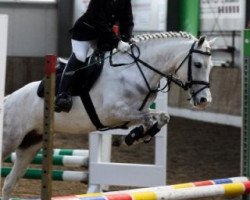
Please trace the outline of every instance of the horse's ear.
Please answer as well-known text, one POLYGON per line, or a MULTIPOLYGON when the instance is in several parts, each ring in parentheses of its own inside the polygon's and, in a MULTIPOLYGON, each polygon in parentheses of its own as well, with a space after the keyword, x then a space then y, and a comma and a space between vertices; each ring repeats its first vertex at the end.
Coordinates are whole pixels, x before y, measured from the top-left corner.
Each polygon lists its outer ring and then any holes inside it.
POLYGON ((206 38, 206 36, 202 36, 201 38, 200 36, 198 43, 198 47, 201 47, 203 44, 206 38))
POLYGON ((214 45, 217 38, 214 38, 209 41, 208 42, 211 48, 213 45, 214 45))

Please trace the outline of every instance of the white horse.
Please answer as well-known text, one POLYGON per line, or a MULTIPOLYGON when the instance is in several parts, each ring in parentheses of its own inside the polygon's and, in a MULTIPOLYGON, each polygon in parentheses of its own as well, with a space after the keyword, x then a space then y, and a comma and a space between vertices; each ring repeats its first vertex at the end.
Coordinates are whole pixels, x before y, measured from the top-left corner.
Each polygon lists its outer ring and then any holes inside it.
MULTIPOLYGON (((144 134, 151 130, 158 130, 169 121, 169 117, 167 113, 156 113, 149 110, 150 105, 156 97, 156 92, 159 87, 159 83, 162 78, 168 79, 168 83, 173 82, 177 83, 185 89, 188 89, 191 96, 191 103, 198 108, 205 108, 211 101, 211 95, 209 87, 209 76, 212 64, 210 50, 213 41, 207 41, 205 37, 198 39, 186 33, 179 33, 165 32, 167 33, 145 34, 136 36, 134 40, 140 51, 140 55, 138 59, 138 48, 133 48, 134 52, 123 53, 119 52, 112 56, 113 63, 128 63, 128 65, 117 67, 111 67, 107 58, 104 64, 104 68, 101 75, 91 90, 90 95, 100 120, 105 126, 115 126, 130 122, 129 125, 136 124, 142 124, 140 130, 144 134)), ((11 152, 16 151, 17 157, 11 172, 6 178, 2 189, 3 199, 5 200, 9 199, 12 191, 17 182, 23 175, 26 169, 42 145, 43 123, 43 99, 37 96, 37 89, 40 82, 33 82, 28 84, 20 89, 5 97, 4 102, 4 112, 3 143, 2 156, 4 160, 11 152)), ((79 97, 73 97, 73 105, 72 110, 68 113, 55 113, 55 131, 69 134, 80 133, 86 134, 96 130, 85 110, 79 97)))

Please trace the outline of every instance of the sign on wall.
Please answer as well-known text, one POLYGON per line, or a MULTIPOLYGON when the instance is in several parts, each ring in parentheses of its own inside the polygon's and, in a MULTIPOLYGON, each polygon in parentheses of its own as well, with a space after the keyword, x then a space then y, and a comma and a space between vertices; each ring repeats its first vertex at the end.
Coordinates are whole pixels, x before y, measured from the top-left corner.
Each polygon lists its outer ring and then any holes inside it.
MULTIPOLYGON (((134 30, 137 31, 164 31, 166 30, 167 6, 167 0, 132 0, 133 12, 135 26, 134 30)), ((78 17, 80 17, 86 10, 90 0, 75 0, 74 11, 74 21, 76 21, 78 17)))
POLYGON ((201 31, 219 31, 224 30, 222 31, 242 30, 244 27, 245 23, 244 18, 245 20, 245 0, 201 0, 201 31))

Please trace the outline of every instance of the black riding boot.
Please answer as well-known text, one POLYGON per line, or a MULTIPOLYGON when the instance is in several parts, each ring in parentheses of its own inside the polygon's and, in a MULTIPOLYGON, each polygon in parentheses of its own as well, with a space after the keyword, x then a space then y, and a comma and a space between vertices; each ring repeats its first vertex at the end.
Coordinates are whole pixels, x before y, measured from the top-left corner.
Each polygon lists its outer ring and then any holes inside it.
POLYGON ((66 67, 65 67, 61 80, 58 94, 56 98, 55 104, 55 108, 56 112, 61 112, 61 111, 65 112, 69 112, 72 106, 72 100, 71 93, 70 89, 74 75, 76 70, 84 66, 85 63, 80 61, 76 58, 75 54, 73 53, 70 57, 66 67))

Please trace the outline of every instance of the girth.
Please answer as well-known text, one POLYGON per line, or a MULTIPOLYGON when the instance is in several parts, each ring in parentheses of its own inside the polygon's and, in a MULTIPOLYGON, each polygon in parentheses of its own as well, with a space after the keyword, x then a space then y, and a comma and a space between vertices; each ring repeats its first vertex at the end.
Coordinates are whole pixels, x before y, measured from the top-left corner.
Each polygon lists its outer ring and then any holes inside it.
MULTIPOLYGON (((130 122, 126 122, 125 124, 118 126, 111 127, 103 125, 100 120, 97 113, 92 100, 89 93, 94 83, 91 84, 91 87, 88 87, 88 83, 85 87, 82 88, 80 93, 79 95, 81 99, 85 109, 91 121, 96 128, 96 129, 100 131, 104 131, 112 129, 128 129, 127 124, 130 122)), ((96 66, 94 67, 102 69, 103 68, 104 60, 105 60, 104 56, 104 52, 96 51, 91 57, 89 63, 89 65, 93 65, 94 62, 96 66)), ((99 74, 100 76, 102 70, 98 70, 96 76, 99 77, 99 74)))
POLYGON ((82 101, 86 111, 91 121, 98 131, 104 131, 114 129, 128 129, 128 127, 127 126, 129 122, 126 122, 125 124, 118 126, 111 127, 103 125, 100 120, 97 113, 96 112, 93 102, 90 96, 89 91, 83 91, 80 96, 80 97, 82 101))

